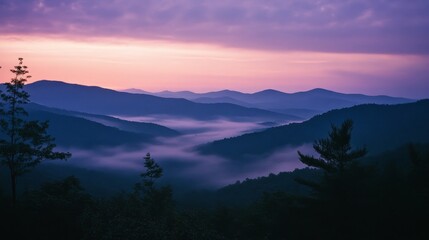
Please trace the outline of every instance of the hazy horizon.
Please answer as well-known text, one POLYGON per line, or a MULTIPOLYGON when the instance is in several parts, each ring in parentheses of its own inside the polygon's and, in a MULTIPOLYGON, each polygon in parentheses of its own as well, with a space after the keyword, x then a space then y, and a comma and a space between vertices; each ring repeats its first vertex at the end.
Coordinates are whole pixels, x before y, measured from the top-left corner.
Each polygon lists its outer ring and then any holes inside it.
POLYGON ((33 79, 56 79, 72 83, 101 86, 113 89, 136 88, 154 92, 165 90, 204 92, 229 89, 245 92, 254 92, 266 89, 274 89, 286 92, 304 91, 315 88, 322 88, 345 93, 362 93, 368 95, 385 95, 412 98, 429 98, 429 30, 429 5, 427 1, 344 1, 338 0, 304 1, 204 1, 182 0, 174 1, 132 0, 124 2, 99 0, 90 2, 78 0, 66 1, 28 0, 23 4, 13 0, 4 0, 0 12, 0 65, 0 79, 9 79, 9 69, 16 64, 18 56, 24 58, 24 64, 28 65, 33 79))
POLYGON ((283 93, 290 94, 305 92, 308 92, 314 90, 320 89, 334 92, 344 94, 360 94, 370 96, 385 96, 401 98, 407 98, 412 100, 427 99, 429 98, 429 96, 419 98, 393 95, 379 94, 371 94, 363 92, 353 92, 355 91, 348 92, 336 91, 332 89, 319 87, 316 86, 312 88, 308 88, 294 91, 287 91, 278 89, 270 88, 269 87, 265 88, 258 89, 251 91, 243 91, 235 89, 231 89, 219 87, 217 88, 200 91, 194 91, 187 88, 180 89, 174 90, 169 89, 153 90, 149 90, 141 88, 134 87, 124 88, 111 88, 101 85, 93 85, 84 83, 80 83, 68 82, 58 79, 40 79, 36 80, 32 80, 27 82, 27 84, 31 84, 36 82, 43 81, 62 82, 68 84, 74 84, 91 87, 98 87, 112 90, 116 91, 121 92, 133 93, 132 90, 146 92, 146 93, 155 94, 166 92, 176 93, 183 92, 190 92, 196 94, 202 94, 218 92, 225 91, 229 91, 242 93, 247 94, 252 94, 270 90, 278 91, 283 93))

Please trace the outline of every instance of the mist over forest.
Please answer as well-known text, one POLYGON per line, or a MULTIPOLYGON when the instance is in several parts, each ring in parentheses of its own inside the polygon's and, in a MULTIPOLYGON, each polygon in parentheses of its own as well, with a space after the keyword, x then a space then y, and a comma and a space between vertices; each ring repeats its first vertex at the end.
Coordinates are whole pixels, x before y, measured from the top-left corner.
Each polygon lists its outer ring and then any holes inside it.
MULTIPOLYGON (((241 226, 243 222, 258 224, 262 216, 266 222, 255 234, 256 239, 267 234, 273 238, 313 236, 301 230, 305 226, 302 216, 317 222, 320 217, 336 221, 338 214, 346 218, 364 214, 391 221, 389 206, 380 212, 377 194, 387 199, 393 194, 412 194, 411 199, 397 198, 395 204, 400 206, 401 216, 415 216, 417 211, 426 211, 425 205, 417 204, 414 210, 406 210, 411 201, 420 201, 424 195, 429 139, 429 100, 417 100, 389 97, 375 98, 362 95, 346 95, 320 89, 306 93, 321 99, 329 99, 328 110, 310 108, 311 104, 294 109, 276 111, 271 108, 261 109, 230 103, 198 103, 181 98, 166 98, 138 93, 130 93, 53 81, 43 81, 25 85, 21 78, 3 85, 2 151, 5 167, 1 169, 1 198, 12 205, 1 205, 14 220, 5 225, 11 234, 17 227, 36 230, 53 237, 59 234, 37 224, 32 227, 23 222, 15 223, 23 216, 34 214, 43 221, 52 222, 60 212, 66 211, 69 225, 79 230, 66 236, 92 237, 106 236, 106 229, 127 238, 132 234, 139 236, 181 236, 186 238, 196 233, 196 240, 208 235, 210 239, 234 238, 239 234, 247 240, 249 228, 241 226), (146 227, 127 230, 120 225, 113 229, 107 220, 110 214, 115 214, 113 219, 146 227), (285 220, 295 231, 285 232, 279 227, 285 220), (395 182, 394 192, 381 190, 395 182), (143 106, 149 98, 151 106, 149 111, 143 106), (270 209, 285 211, 282 215, 274 214, 270 209), (56 204, 51 210, 44 210, 44 206, 56 204), (7 185, 9 173, 12 177, 12 185, 7 185), (124 206, 133 206, 132 215, 124 206), (294 223, 290 222, 291 217, 301 219, 294 223), (61 100, 53 101, 58 96, 60 86, 61 100), (116 97, 119 101, 101 101, 116 97), (14 209, 18 209, 23 213, 18 217, 14 209), (331 216, 322 209, 332 209, 331 216), (66 161, 45 161, 49 159, 62 159, 66 161), (187 215, 195 210, 198 215, 187 215), (172 227, 171 222, 182 225, 172 227), (177 110, 188 108, 184 113, 177 110), (25 147, 13 148, 14 144, 25 147), (41 208, 32 206, 36 202, 41 208), (345 209, 351 213, 343 215, 345 209), (334 101, 337 107, 330 106, 334 101), (90 105, 83 104, 92 100, 90 105)), ((370 221, 368 227, 379 226, 380 228, 361 232, 347 225, 340 230, 326 231, 321 238, 336 236, 366 236, 370 234, 388 237, 387 224, 370 221)), ((419 235, 422 229, 410 230, 418 222, 406 224, 405 230, 398 232, 403 236, 419 235)), ((276 99, 282 92, 264 91, 264 98, 276 99)), ((15 70, 24 76, 27 71, 19 65, 15 70)))
POLYGON ((429 189, 429 1, 373 0, 346 1, 338 0, 274 0, 270 1, 148 0, 67 0, 0 0, 0 239, 111 240, 193 240, 378 239, 428 239, 429 189))

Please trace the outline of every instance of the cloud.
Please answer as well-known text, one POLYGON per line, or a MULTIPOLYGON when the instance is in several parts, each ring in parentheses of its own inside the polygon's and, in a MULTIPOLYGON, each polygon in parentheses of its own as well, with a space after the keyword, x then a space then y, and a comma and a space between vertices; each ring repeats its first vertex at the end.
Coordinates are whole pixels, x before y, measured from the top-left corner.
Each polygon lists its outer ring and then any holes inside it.
MULTIPOLYGON (((187 188, 200 188, 220 187, 243 179, 262 176, 283 171, 290 171, 303 166, 298 160, 295 148, 285 148, 263 158, 256 158, 252 160, 239 162, 216 156, 201 155, 193 150, 195 146, 224 137, 239 135, 244 132, 259 129, 259 126, 253 123, 221 120, 204 122, 191 120, 187 122, 183 119, 176 122, 168 119, 157 119, 157 122, 169 123, 175 126, 183 126, 183 129, 188 129, 189 134, 172 138, 159 138, 156 144, 144 145, 140 148, 131 150, 122 147, 91 150, 71 149, 58 149, 71 152, 74 156, 66 163, 84 168, 109 171, 128 172, 128 175, 138 176, 144 169, 143 158, 148 151, 158 164, 164 169, 164 180, 173 184, 185 184, 187 188), (201 131, 200 123, 204 125, 205 129, 201 131), (190 130, 193 125, 198 130, 190 130)), ((305 151, 310 147, 305 145, 298 148, 305 151)))
POLYGON ((275 0, 269 1, 251 0, 245 1, 225 0, 221 1, 201 0, 133 0, 126 1, 108 0, 95 0, 91 1, 79 0, 1 0, 0 5, 0 34, 43 34, 77 38, 96 37, 116 38, 120 37, 150 40, 165 40, 216 44, 224 46, 255 49, 334 52, 413 54, 429 54, 429 30, 429 2, 425 0, 392 0, 388 1, 376 0, 345 1, 341 0, 275 0))

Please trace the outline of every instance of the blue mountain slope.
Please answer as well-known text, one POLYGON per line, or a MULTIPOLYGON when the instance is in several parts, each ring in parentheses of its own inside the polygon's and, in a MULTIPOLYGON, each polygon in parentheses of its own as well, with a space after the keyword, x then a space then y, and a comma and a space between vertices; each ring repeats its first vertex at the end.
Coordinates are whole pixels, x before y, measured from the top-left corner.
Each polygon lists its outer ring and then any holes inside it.
POLYGON ((232 138, 217 141, 200 146, 198 149, 201 153, 218 155, 237 160, 273 154, 277 150, 287 146, 299 146, 306 143, 312 143, 315 139, 325 138, 330 129, 331 124, 339 125, 346 119, 352 119, 354 122, 354 127, 352 135, 353 146, 367 146, 371 154, 377 153, 397 147, 410 142, 423 143, 429 143, 429 100, 422 100, 417 102, 404 104, 392 105, 386 105, 366 104, 338 110, 333 110, 321 115, 316 116, 309 120, 302 123, 295 123, 278 127, 271 128, 265 131, 247 134, 232 138))
POLYGON ((113 127, 110 127, 91 121, 82 118, 64 115, 43 111, 30 109, 29 112, 30 119, 45 121, 45 120, 49 121, 48 133, 56 139, 56 144, 63 147, 68 147, 86 149, 92 149, 100 147, 114 147, 118 146, 137 147, 141 144, 154 142, 154 137, 150 135, 123 131, 113 127))
POLYGON ((43 111, 63 115, 86 119, 87 120, 105 125, 106 126, 118 128, 120 130, 137 133, 148 135, 155 137, 167 137, 176 136, 180 134, 179 132, 169 128, 154 123, 136 122, 128 121, 108 116, 92 114, 85 113, 52 108, 46 107, 35 103, 31 103, 26 107, 31 111, 43 111))

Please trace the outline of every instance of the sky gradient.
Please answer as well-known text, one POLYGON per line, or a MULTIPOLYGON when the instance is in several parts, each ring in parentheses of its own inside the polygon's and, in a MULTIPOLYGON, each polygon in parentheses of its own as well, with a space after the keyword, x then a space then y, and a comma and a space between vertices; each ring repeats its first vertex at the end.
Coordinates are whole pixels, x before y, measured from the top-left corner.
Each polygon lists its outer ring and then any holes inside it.
POLYGON ((252 0, 241 1, 231 0, 212 1, 208 0, 51 0, 0 0, 0 67, 0 80, 5 81, 11 78, 8 69, 17 63, 17 58, 21 56, 30 68, 32 80, 49 79, 118 89, 137 88, 149 91, 172 90, 189 90, 201 92, 229 89, 252 92, 270 88, 288 92, 301 91, 319 87, 347 93, 381 94, 414 98, 429 98, 429 0, 272 0, 268 1, 252 0))

